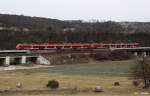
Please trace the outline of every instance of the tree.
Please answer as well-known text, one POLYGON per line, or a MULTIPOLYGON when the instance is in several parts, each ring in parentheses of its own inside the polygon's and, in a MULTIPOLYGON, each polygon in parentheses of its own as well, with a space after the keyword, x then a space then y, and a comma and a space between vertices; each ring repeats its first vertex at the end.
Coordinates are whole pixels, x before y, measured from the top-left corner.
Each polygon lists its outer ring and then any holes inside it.
POLYGON ((147 58, 143 58, 142 60, 138 60, 132 70, 132 74, 135 80, 136 79, 141 79, 143 82, 145 86, 144 87, 144 88, 148 88, 150 85, 150 60, 147 58))

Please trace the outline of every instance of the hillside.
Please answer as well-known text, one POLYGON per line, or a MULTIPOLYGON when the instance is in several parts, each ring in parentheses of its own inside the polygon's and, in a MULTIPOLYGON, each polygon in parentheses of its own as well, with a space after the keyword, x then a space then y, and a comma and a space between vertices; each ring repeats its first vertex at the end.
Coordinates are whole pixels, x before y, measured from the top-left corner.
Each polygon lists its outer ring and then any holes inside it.
POLYGON ((142 46, 149 46, 150 44, 150 39, 149 41, 150 35, 150 22, 115 22, 111 21, 101 22, 97 21, 93 22, 86 22, 79 20, 72 20, 66 21, 54 19, 37 17, 32 17, 20 15, 19 15, 0 14, 0 45, 1 43, 0 49, 14 49, 17 43, 81 43, 110 42, 137 42, 141 43, 142 46))
POLYGON ((63 26, 65 22, 58 20, 54 19, 50 19, 37 17, 32 17, 20 15, 12 15, 4 14, 0 14, 0 24, 1 26, 10 27, 26 28, 30 29, 31 30, 45 30, 52 26, 63 27, 63 26))
POLYGON ((83 22, 80 20, 65 21, 54 19, 46 18, 36 17, 32 17, 20 15, 12 15, 4 14, 0 14, 0 26, 10 27, 27 28, 31 30, 48 30, 48 31, 53 28, 56 29, 60 29, 62 30, 66 28, 74 28, 79 30, 83 30, 90 31, 88 30, 89 28, 91 32, 92 31, 97 30, 97 31, 101 29, 102 26, 103 27, 111 27, 109 26, 114 27, 111 24, 118 24, 118 26, 114 26, 115 27, 122 27, 122 32, 135 32, 139 31, 144 32, 150 32, 150 22, 110 22, 112 21, 104 22, 97 22, 99 21, 93 22, 83 22), (100 29, 98 29, 99 27, 100 29))

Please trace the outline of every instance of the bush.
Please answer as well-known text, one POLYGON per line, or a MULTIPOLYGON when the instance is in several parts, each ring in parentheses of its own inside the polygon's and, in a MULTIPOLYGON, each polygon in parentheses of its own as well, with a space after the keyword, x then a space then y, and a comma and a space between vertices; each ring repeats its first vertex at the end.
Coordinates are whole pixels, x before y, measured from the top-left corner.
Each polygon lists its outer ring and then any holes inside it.
POLYGON ((120 86, 120 83, 118 82, 114 82, 114 86, 120 86))
POLYGON ((77 86, 75 86, 75 87, 71 89, 71 93, 73 94, 77 94, 79 90, 77 86))
POLYGON ((106 52, 100 52, 102 53, 91 54, 90 56, 96 60, 108 60, 109 58, 108 53, 106 52))
POLYGON ((134 81, 132 82, 135 87, 139 86, 140 83, 138 81, 134 81))
POLYGON ((132 58, 132 55, 123 51, 113 51, 109 53, 109 59, 112 60, 127 60, 132 58))
POLYGON ((92 54, 90 55, 93 59, 101 61, 99 60, 115 60, 113 61, 118 60, 127 60, 132 58, 134 56, 130 53, 129 53, 122 51, 114 51, 110 52, 104 52, 92 54))
POLYGON ((55 89, 59 88, 59 82, 55 80, 51 80, 47 82, 49 83, 46 85, 48 88, 55 89))

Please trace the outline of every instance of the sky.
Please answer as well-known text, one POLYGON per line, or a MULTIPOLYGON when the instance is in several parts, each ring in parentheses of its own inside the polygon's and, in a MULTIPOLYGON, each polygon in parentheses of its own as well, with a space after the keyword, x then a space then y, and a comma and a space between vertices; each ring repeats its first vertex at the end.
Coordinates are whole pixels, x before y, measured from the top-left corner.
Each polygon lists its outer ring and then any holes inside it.
POLYGON ((64 20, 83 20, 88 21, 92 20, 107 21, 111 20, 112 21, 133 21, 150 22, 150 0, 0 0, 0 13, 5 14, 13 14, 29 16, 45 17, 50 18, 64 20))

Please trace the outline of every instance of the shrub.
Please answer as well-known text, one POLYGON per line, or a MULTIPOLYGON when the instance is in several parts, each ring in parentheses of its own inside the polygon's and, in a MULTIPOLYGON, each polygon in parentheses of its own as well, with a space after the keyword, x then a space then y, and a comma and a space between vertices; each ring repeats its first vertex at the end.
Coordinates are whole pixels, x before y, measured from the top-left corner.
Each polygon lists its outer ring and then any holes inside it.
POLYGON ((118 82, 114 82, 114 86, 120 86, 120 83, 118 82))
POLYGON ((46 85, 48 88, 55 89, 59 88, 59 82, 55 80, 51 80, 47 82, 49 83, 46 85))
POLYGON ((110 52, 109 55, 109 59, 112 60, 127 60, 132 58, 132 55, 123 51, 112 51, 114 52, 110 52))
POLYGON ((108 53, 106 52, 100 52, 102 53, 91 54, 90 56, 96 60, 108 60, 109 56, 108 58, 108 53))
POLYGON ((77 86, 75 86, 75 87, 71 89, 71 93, 73 94, 77 94, 78 92, 79 91, 77 86))
POLYGON ((138 87, 140 83, 137 81, 133 81, 132 84, 137 87, 137 85, 138 87))

